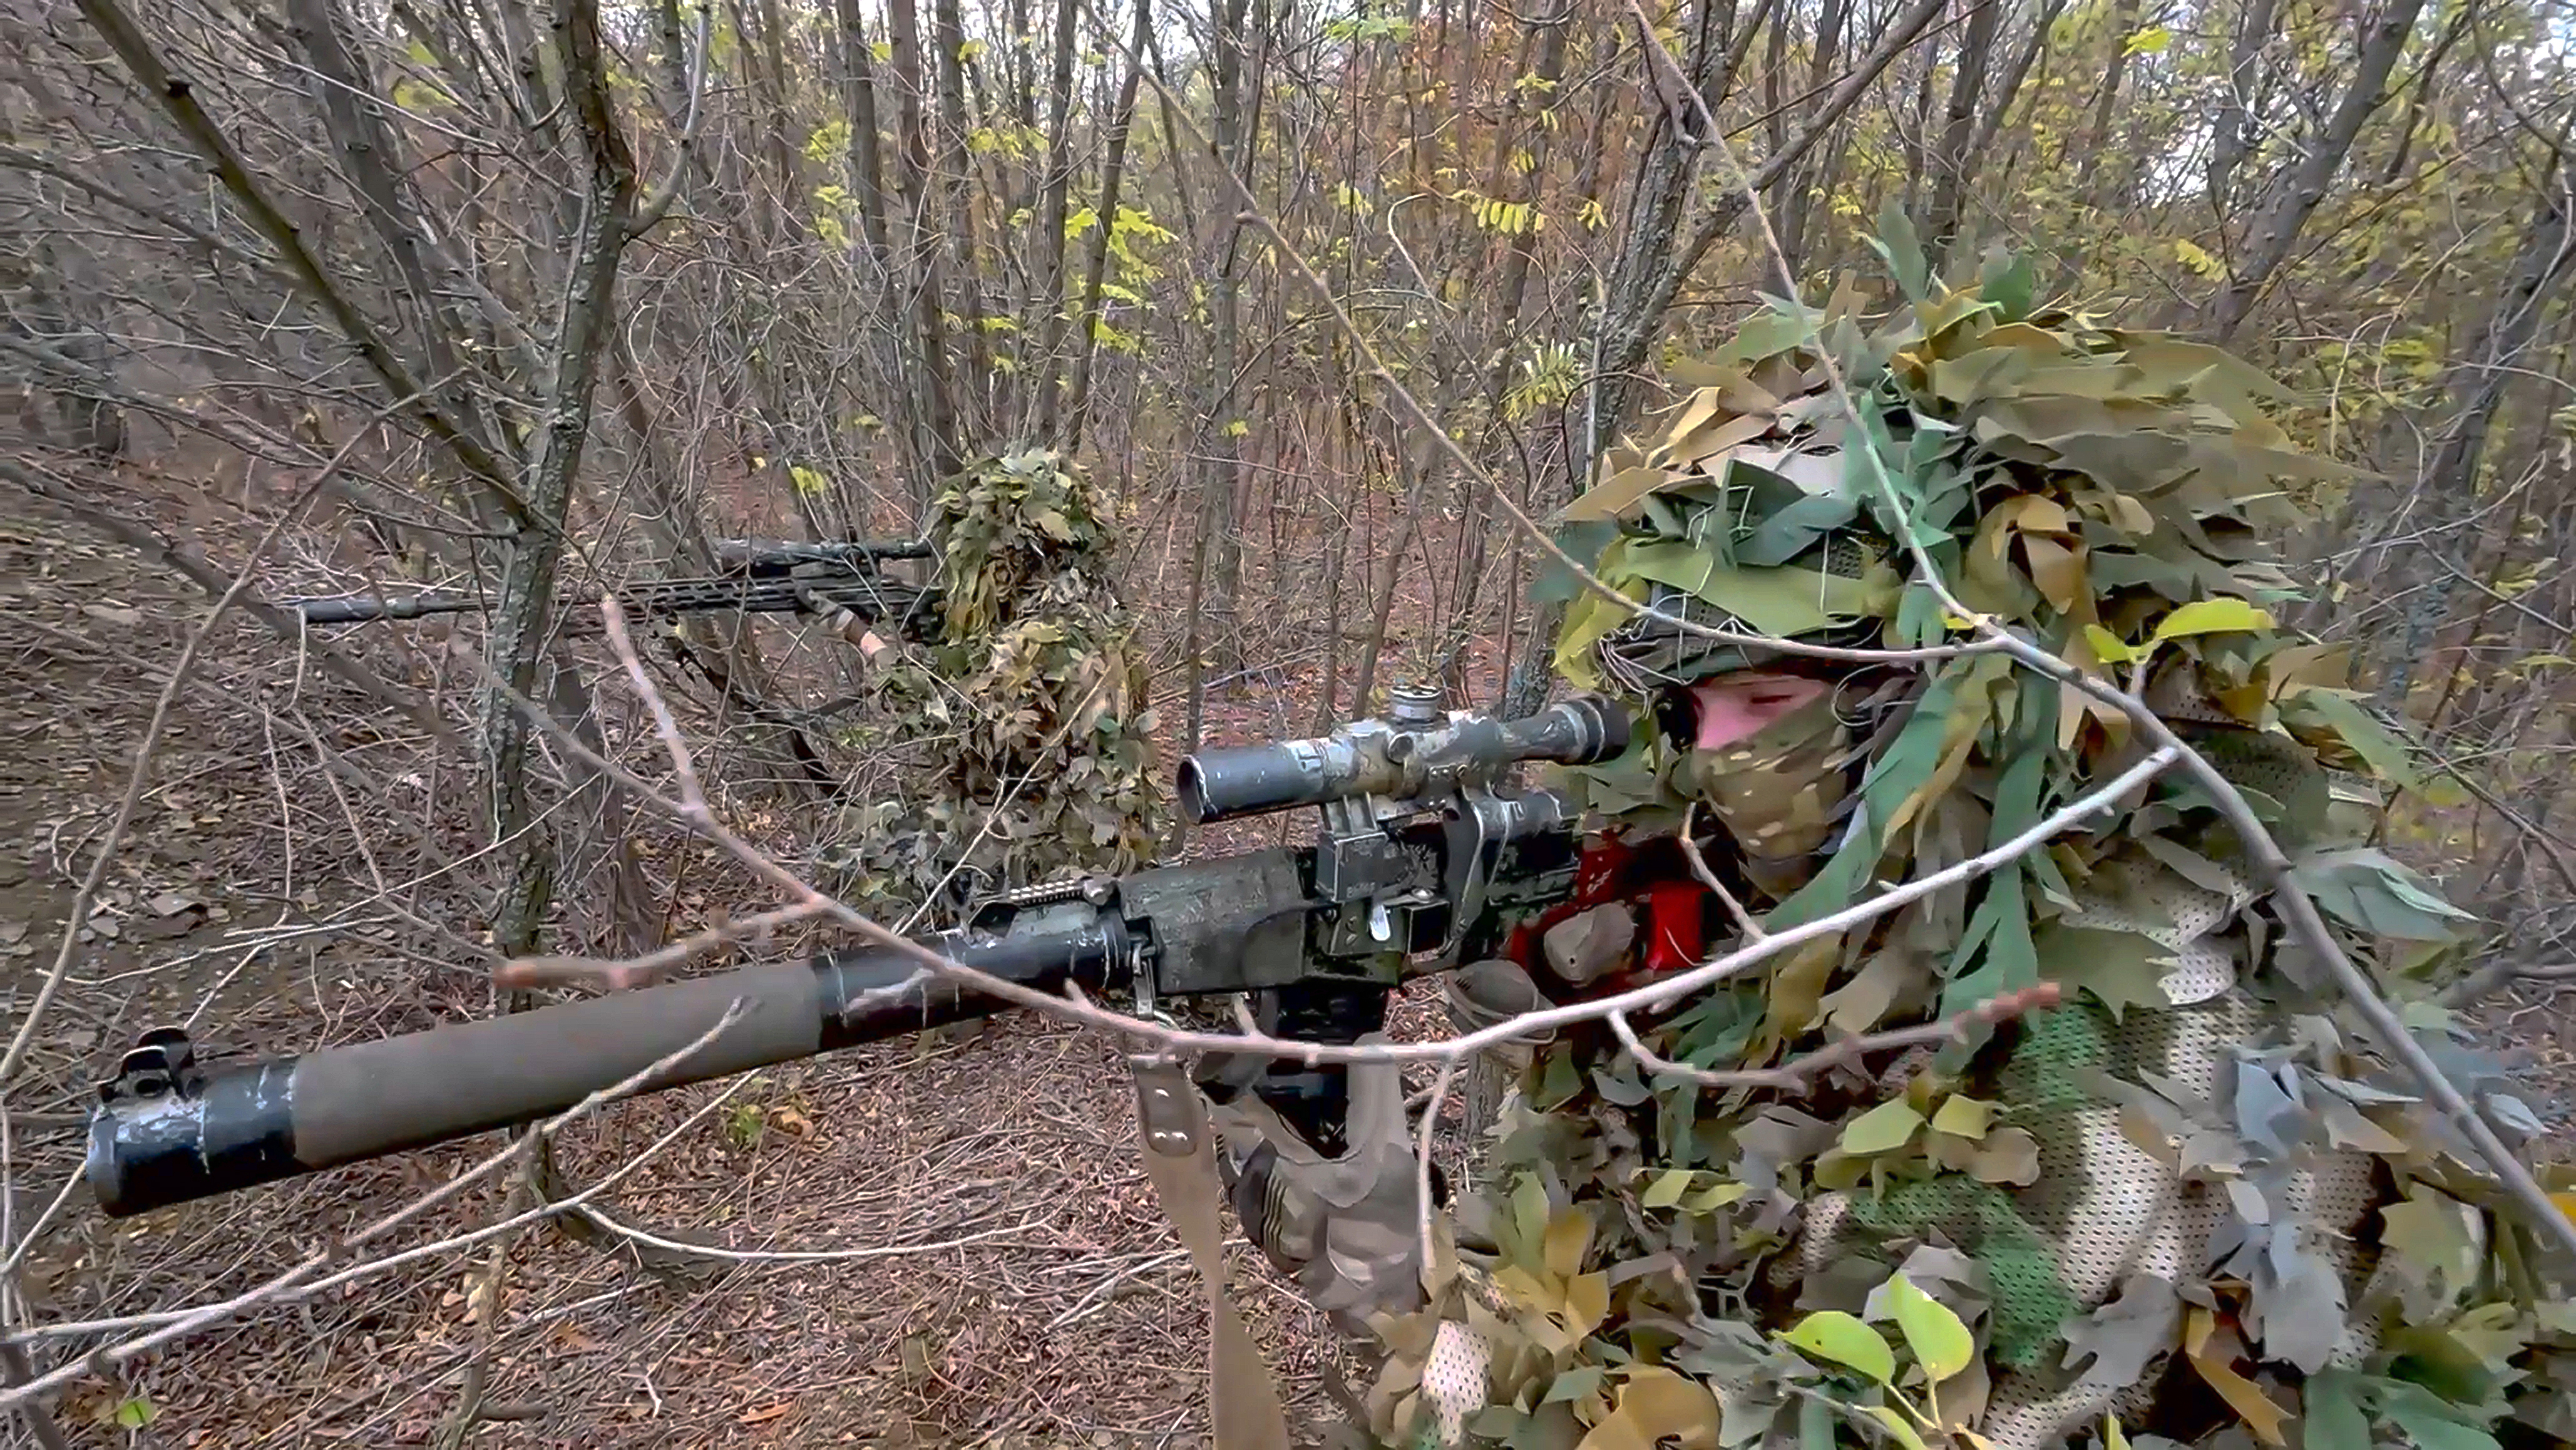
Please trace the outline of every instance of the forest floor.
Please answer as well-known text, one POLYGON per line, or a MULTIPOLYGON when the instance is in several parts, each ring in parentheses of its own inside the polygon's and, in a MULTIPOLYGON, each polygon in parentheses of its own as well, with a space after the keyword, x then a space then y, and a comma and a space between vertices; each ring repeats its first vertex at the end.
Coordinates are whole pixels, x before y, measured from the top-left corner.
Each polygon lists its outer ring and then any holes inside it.
MULTIPOLYGON (((75 1443, 146 1447, 432 1444, 458 1404, 469 1360, 487 1360, 476 1447, 1198 1445, 1205 1429, 1205 1316, 1186 1259, 1153 1208, 1134 1145, 1130 1088, 1111 1042, 1025 1017, 841 1054, 752 1076, 600 1201, 614 1218, 673 1239, 784 1261, 605 1252, 542 1228, 451 1251, 300 1301, 270 1304, 135 1363, 121 1385, 83 1379, 54 1411, 75 1443)), ((131 826, 86 920, 67 921, 173 665, 206 606, 193 587, 59 519, 36 514, 0 525, 0 1002, 18 1021, 67 929, 76 932, 69 983, 34 1047, 7 1144, 6 1238, 13 1243, 76 1175, 89 1085, 144 1028, 184 1021, 210 1056, 282 1053, 379 1036, 490 1011, 471 805, 398 721, 238 619, 212 632, 192 683, 177 693, 131 826)), ((127 1220, 107 1220, 76 1190, 25 1258, 20 1291, 38 1323, 140 1314, 237 1294, 506 1147, 489 1137, 127 1220)), ((1304 1418, 1331 1415, 1320 1372, 1339 1352, 1324 1327, 1254 1256, 1237 1247, 1237 1295, 1304 1418)), ((621 1104, 565 1130, 561 1161, 574 1184, 595 1182, 728 1090, 715 1084, 621 1104)), ((2509 1053, 2532 1067, 2534 1106, 2559 1125, 2568 1117, 2576 1018, 2550 1000, 2519 1000, 2499 1011, 2509 1053)), ((1312 660, 1246 680, 1210 704, 1212 738, 1269 734, 1312 718, 1312 660)), ((677 915, 754 902, 672 830, 637 832, 677 915)), ((513 1175, 506 1169, 386 1239, 386 1249, 430 1243, 504 1216, 513 1175)), ((1435 998, 1417 986, 1399 1010, 1407 1031, 1429 1027, 1435 998)), ((0 1439, 31 1444, 13 1416, 0 1439)))

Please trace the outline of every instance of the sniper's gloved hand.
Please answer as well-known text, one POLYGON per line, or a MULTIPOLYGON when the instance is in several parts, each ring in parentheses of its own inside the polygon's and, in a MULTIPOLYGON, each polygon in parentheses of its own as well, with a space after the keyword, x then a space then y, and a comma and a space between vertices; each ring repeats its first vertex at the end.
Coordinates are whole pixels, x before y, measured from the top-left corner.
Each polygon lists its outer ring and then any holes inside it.
POLYGON ((798 567, 791 575, 795 596, 803 611, 823 621, 827 628, 861 650, 868 660, 873 661, 889 646, 869 628, 867 621, 818 585, 846 576, 809 565, 798 567))
MULTIPOLYGON (((1375 1061, 1348 1068, 1349 1102, 1343 1152, 1328 1156, 1254 1093, 1246 1090, 1210 1107, 1210 1119, 1219 1136, 1218 1167, 1247 1236, 1305 1295, 1349 1333, 1364 1333, 1371 1314, 1411 1312, 1422 1304, 1419 1191, 1399 1064, 1375 1061)), ((1370 1033, 1361 1043, 1385 1042, 1384 1035, 1370 1033)))

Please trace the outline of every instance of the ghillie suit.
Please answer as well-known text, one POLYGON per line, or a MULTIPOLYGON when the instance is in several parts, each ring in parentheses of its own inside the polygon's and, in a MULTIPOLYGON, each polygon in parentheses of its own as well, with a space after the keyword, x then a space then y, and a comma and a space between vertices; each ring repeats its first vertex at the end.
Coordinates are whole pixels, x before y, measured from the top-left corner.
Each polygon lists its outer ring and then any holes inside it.
MULTIPOLYGON (((2290 937, 2239 841, 2188 779, 2172 772, 2009 864, 1788 952, 1632 1024, 1651 1052, 1707 1070, 1772 1069, 1857 1033, 1960 1021, 1965 1041, 1870 1055, 1789 1084, 1750 1073, 1723 1090, 1648 1072, 1597 1022, 1537 1043, 1413 1300, 1380 1299, 1373 1322, 1388 1354, 1368 1414, 1378 1443, 1586 1447, 1899 1445, 2031 1450, 2078 1441, 2445 1450, 2576 1436, 2576 1315, 2549 1247, 2507 1216, 2483 1162, 2368 1039, 2318 963, 2290 937), (1995 1026, 1961 1014, 2047 981, 2064 1004, 1995 1026)), ((1967 604, 2146 699, 2247 794, 2345 940, 2471 1097, 2502 1123, 2539 1127, 2430 999, 2468 923, 2411 872, 2338 829, 2336 772, 2378 784, 2409 778, 2406 752, 2343 691, 2336 653, 2277 629, 2262 606, 2288 589, 2260 542, 2291 519, 2284 484, 2325 473, 2256 408, 2273 383, 2216 350, 2032 304, 2028 266, 1997 262, 1968 290, 1916 282, 1911 306, 1867 319, 1846 290, 1810 321, 1780 304, 1704 363, 1671 371, 1693 387, 1651 448, 1621 450, 1567 515, 1577 554, 1626 597, 1744 637, 1719 643, 1583 595, 1568 610, 1556 662, 1575 684, 1620 688, 1654 724, 1620 762, 1564 773, 1603 818, 1653 832, 1696 818, 1711 869, 1775 933, 2001 845, 2144 755, 2128 719, 1992 652, 1863 665, 1789 654, 1763 639, 1911 649, 1971 638, 1906 571, 1908 529, 1967 604), (1849 381, 1856 422, 1827 383, 1826 355, 1849 381)), ((1624 906, 1561 924, 1522 995, 1569 1002, 1640 980, 1596 958, 1640 933, 1624 906)))
POLYGON ((984 458, 947 482, 936 503, 943 613, 937 642, 916 656, 889 651, 873 663, 873 708, 846 743, 897 755, 897 794, 848 807, 822 863, 854 906, 886 914, 1074 875, 1131 871, 1150 858, 1167 806, 1149 737, 1153 722, 1133 620, 1110 580, 1114 534, 1110 502, 1088 478, 1048 452, 1031 450, 984 458))

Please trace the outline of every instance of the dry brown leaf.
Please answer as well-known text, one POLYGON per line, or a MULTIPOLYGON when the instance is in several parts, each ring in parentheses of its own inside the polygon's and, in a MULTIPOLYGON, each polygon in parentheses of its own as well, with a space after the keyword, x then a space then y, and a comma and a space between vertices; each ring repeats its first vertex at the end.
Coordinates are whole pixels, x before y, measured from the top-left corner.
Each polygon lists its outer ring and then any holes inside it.
POLYGON ((2268 1445, 2281 1446, 2287 1443, 2282 1427, 2287 1414, 2255 1384, 2236 1371, 2230 1361, 2238 1345, 2233 1333, 2213 1334, 2215 1320, 2208 1309, 2195 1306, 2190 1310, 2185 1337, 2186 1355, 2196 1372, 2236 1412, 2257 1439, 2268 1445))

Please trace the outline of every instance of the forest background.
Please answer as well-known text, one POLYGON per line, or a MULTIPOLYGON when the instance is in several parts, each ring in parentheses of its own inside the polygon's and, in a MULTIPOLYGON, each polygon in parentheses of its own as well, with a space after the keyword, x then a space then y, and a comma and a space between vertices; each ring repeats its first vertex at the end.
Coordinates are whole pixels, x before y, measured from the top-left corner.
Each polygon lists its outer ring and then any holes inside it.
MULTIPOLYGON (((2552 993, 2576 917, 2567 832, 2576 621, 2576 306, 2576 17, 2561 0, 1554 0, 1297 5, 1288 0, 713 0, 25 0, 0 15, 0 484, 1 740, 0 949, 15 963, 0 1304, 12 1329, 159 1312, 233 1294, 464 1161, 436 1154, 273 1190, 240 1215, 185 1211, 111 1227, 71 1192, 85 1084, 141 1027, 184 1018, 231 1050, 296 1050, 498 1009, 489 967, 537 948, 629 955, 761 907, 756 885, 533 729, 496 682, 548 701, 561 727, 659 780, 668 770, 598 641, 566 623, 611 585, 711 570, 718 537, 900 537, 922 526, 938 480, 986 453, 1033 443, 1077 460, 1115 499, 1121 582, 1144 627, 1163 764, 1200 742, 1314 732, 1404 679, 1441 678, 1459 702, 1525 708, 1544 687, 1553 616, 1529 533, 1667 390, 1666 373, 1773 293, 1883 275, 1870 238, 1902 225, 1956 278, 2004 247, 2097 314, 2221 341, 2294 389, 2278 418, 2300 442, 2369 471, 2307 495, 2299 624, 2355 649, 2382 710, 2409 718, 2443 774, 2396 803, 2389 842, 2501 927, 2503 1044, 2543 1066, 2567 1054, 2552 993), (487 613, 323 636, 261 599, 437 585, 486 590, 487 613)), ((1060 1027, 1014 1022, 981 1042, 926 1041, 750 1080, 608 1200, 679 1247, 596 1249, 514 1232, 117 1362, 11 1432, 158 1444, 855 1442, 959 1444, 1015 1436, 1152 1444, 1197 1433, 1193 1290, 1142 1205, 1109 1049, 1060 1027)), ((826 711, 855 681, 850 654, 810 624, 706 619, 650 655, 730 821, 790 855, 828 849, 903 762, 826 711)), ((565 1171, 587 1183, 711 1101, 679 1094, 569 1131, 565 1171)), ((1310 1406, 1322 1328, 1272 1285, 1255 1317, 1310 1406)), ((498 1187, 425 1222, 451 1234, 510 1212, 498 1187)), ((18 1378, 102 1341, 69 1332, 28 1341, 18 1378)))

